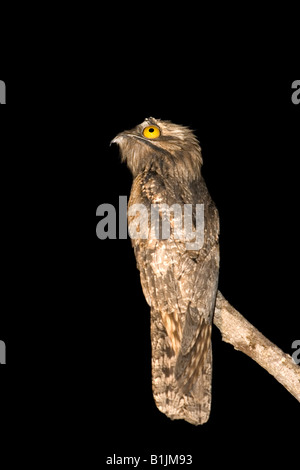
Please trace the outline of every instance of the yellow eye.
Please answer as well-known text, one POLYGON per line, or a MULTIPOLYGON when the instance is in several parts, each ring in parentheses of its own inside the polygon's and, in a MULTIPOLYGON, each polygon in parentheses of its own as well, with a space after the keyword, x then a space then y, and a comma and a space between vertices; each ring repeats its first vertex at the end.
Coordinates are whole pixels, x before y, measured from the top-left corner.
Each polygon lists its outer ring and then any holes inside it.
POLYGON ((158 138, 160 135, 160 131, 158 127, 154 126, 148 126, 143 130, 143 134, 146 138, 153 139, 158 138))

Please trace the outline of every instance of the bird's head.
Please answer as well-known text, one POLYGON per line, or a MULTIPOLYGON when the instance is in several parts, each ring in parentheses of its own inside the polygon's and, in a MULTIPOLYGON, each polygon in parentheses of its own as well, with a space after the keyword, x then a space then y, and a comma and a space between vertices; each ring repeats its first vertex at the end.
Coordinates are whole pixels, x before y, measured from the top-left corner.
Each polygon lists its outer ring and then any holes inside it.
POLYGON ((200 176, 202 161, 201 150, 198 141, 192 131, 186 127, 150 117, 133 129, 119 133, 111 142, 119 145, 122 157, 122 161, 126 161, 134 177, 144 170, 153 170, 165 176, 171 175, 189 179, 195 179, 200 176))

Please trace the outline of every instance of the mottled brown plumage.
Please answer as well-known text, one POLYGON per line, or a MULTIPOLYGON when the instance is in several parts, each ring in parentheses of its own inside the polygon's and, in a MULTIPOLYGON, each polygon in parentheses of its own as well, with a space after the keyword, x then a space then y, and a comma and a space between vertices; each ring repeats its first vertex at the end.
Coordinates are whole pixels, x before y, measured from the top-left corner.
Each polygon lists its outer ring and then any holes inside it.
MULTIPOLYGON (((209 194, 201 173, 202 158, 199 144, 195 136, 188 128, 153 118, 148 118, 134 129, 120 133, 113 141, 119 144, 122 157, 132 172, 134 178, 129 203, 129 208, 136 204, 143 204, 149 212, 152 204, 179 204, 183 208, 185 204, 193 204, 193 226, 196 224, 195 204, 204 204, 204 243, 200 249, 187 249, 186 241, 178 238, 174 230, 176 216, 170 218, 171 226, 170 237, 166 239, 151 237, 132 240, 144 294, 151 310, 152 373, 153 395, 158 408, 172 419, 183 419, 195 425, 205 423, 209 417, 211 402, 212 350, 211 345, 211 326, 217 290, 219 263, 219 220, 217 210, 209 194)), ((135 215, 129 215, 130 223, 135 215)))

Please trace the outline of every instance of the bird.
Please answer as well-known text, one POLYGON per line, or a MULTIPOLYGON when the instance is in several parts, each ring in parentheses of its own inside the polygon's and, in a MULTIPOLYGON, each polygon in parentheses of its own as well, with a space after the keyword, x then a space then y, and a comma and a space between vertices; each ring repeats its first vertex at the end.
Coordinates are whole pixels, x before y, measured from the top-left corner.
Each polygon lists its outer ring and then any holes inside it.
MULTIPOLYGON (((201 246, 188 245, 187 241, 175 231, 175 225, 178 221, 178 213, 169 216, 170 228, 168 238, 153 232, 150 218, 139 218, 139 229, 141 236, 131 238, 143 292, 150 309, 151 326, 152 374, 152 387, 154 400, 158 409, 172 420, 180 419, 195 425, 205 424, 209 419, 211 406, 212 366, 212 349, 211 340, 212 322, 218 286, 219 268, 219 217, 217 208, 209 193, 201 171, 203 162, 200 144, 193 131, 187 126, 175 124, 170 121, 149 117, 131 130, 121 132, 111 141, 119 146, 122 163, 126 162, 132 174, 133 179, 128 206, 128 228, 138 217, 139 213, 129 209, 143 206, 150 213, 152 207, 175 206, 181 208, 183 215, 185 207, 192 207, 192 229, 196 230, 197 215, 196 211, 197 207, 203 207, 203 238, 201 246)), ((159 220, 162 221, 165 213, 158 210, 159 220)))

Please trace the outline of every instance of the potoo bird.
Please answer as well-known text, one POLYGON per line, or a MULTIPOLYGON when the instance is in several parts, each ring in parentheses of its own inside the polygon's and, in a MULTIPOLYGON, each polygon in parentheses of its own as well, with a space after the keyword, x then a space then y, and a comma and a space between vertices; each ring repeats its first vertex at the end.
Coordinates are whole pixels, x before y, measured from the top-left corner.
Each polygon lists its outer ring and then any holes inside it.
POLYGON ((201 173, 202 160, 201 149, 196 137, 189 128, 151 117, 131 130, 122 132, 111 141, 119 145, 122 158, 127 164, 134 177, 128 207, 128 224, 132 223, 135 217, 139 217, 139 236, 131 237, 144 295, 151 309, 152 381, 153 394, 158 409, 172 419, 183 419, 195 425, 203 424, 208 420, 211 406, 212 357, 211 336, 212 321, 217 291, 219 264, 219 221, 218 212, 210 196, 201 173), (189 223, 183 216, 186 208, 191 208, 191 225, 193 234, 197 234, 197 207, 202 207, 202 242, 197 245, 188 243, 193 238, 184 236, 189 223), (169 209, 169 231, 165 237, 160 226, 159 233, 153 227, 150 215, 157 214, 161 224, 166 217, 165 205, 170 208, 180 208, 180 212, 169 209), (134 207, 146 207, 148 216, 141 217, 141 210, 135 213, 129 210, 134 207), (158 212, 153 211, 153 207, 158 207, 158 212), (182 230, 177 229, 182 222, 182 230))

